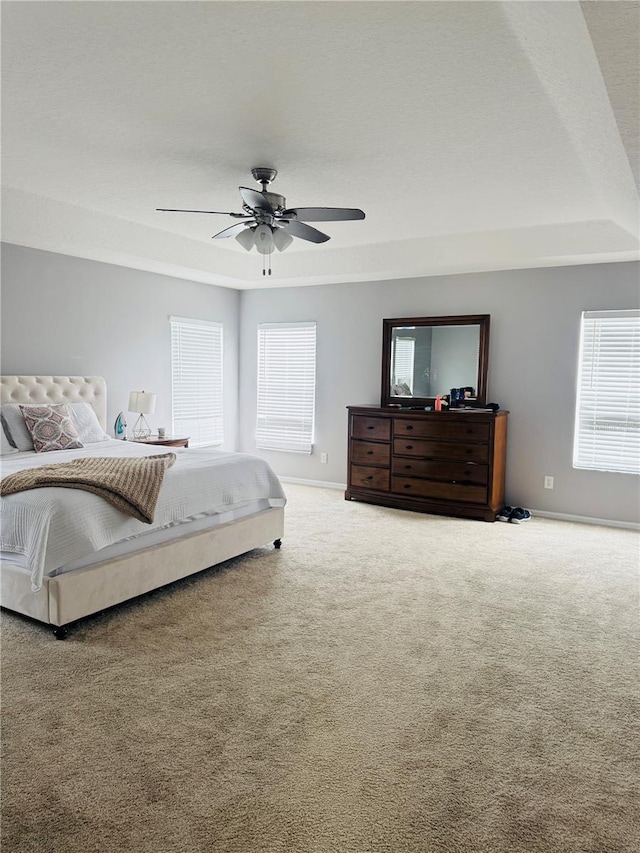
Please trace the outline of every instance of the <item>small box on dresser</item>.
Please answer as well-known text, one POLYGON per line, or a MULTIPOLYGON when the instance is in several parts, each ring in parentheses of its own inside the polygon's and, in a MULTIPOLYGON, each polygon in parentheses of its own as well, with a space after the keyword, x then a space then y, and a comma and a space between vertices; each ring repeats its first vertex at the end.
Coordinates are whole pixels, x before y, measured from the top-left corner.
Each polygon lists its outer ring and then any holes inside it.
POLYGON ((348 484, 344 499, 359 500, 397 508, 495 521, 497 512, 504 505, 504 490, 508 412, 453 411, 433 412, 369 406, 350 406, 349 411, 349 431, 348 484))

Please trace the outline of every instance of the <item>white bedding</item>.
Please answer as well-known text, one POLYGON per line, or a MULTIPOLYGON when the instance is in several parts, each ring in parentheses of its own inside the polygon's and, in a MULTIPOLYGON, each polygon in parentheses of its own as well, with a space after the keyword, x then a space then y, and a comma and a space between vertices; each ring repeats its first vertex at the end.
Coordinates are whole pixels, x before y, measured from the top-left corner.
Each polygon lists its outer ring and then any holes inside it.
POLYGON ((251 501, 267 500, 271 507, 282 507, 287 503, 282 487, 269 465, 261 458, 206 448, 170 448, 110 440, 89 445, 82 449, 38 454, 32 451, 13 454, 1 458, 1 476, 23 469, 90 456, 150 456, 168 452, 176 452, 176 464, 166 472, 157 505, 153 525, 147 525, 124 514, 98 496, 84 491, 60 488, 36 489, 2 497, 0 550, 24 555, 30 571, 33 591, 41 588, 43 576, 122 540, 170 525, 192 516, 232 511, 251 501))
MULTIPOLYGON (((48 573, 47 577, 55 577, 100 563, 132 554, 143 549, 160 545, 176 539, 236 521, 271 508, 269 498, 245 503, 231 510, 215 513, 204 513, 186 518, 160 528, 148 530, 124 539, 80 559, 76 560, 48 573)), ((0 561, 3 567, 9 565, 30 574, 26 556, 18 553, 0 550, 0 561)))

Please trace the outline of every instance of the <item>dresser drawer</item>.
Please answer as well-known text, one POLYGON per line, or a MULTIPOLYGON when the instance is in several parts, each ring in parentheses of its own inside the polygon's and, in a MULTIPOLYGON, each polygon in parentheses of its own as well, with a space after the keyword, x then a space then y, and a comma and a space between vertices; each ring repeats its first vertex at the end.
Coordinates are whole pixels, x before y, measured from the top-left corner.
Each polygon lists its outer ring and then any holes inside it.
POLYGON ((489 459, 489 444, 459 443, 406 438, 395 438, 393 444, 393 450, 394 456, 405 456, 422 458, 426 461, 450 460, 457 461, 472 461, 482 463, 487 463, 489 459))
POLYGON ((454 441, 471 441, 488 442, 490 438, 491 428, 490 424, 464 421, 464 417, 470 417, 463 414, 458 416, 461 420, 452 421, 450 416, 445 415, 442 419, 438 418, 418 420, 403 419, 399 418, 394 421, 394 437, 411 437, 435 439, 448 439, 454 441))
POLYGON ((390 445, 364 441, 351 441, 351 462, 355 463, 369 465, 384 466, 388 467, 390 464, 390 445))
POLYGON ((484 504, 487 498, 487 486, 473 485, 467 485, 416 479, 400 476, 392 476, 391 489, 393 493, 408 496, 412 496, 484 504))
POLYGON ((484 484, 488 483, 488 466, 473 463, 429 461, 419 459, 399 458, 394 458, 392 468, 392 474, 408 477, 425 477, 435 479, 451 481, 464 481, 465 483, 484 484))
POLYGON ((350 475, 350 484, 352 488, 365 488, 374 489, 380 491, 389 491, 389 486, 390 474, 389 469, 356 465, 352 465, 350 475))
POLYGON ((352 416, 351 437, 359 439, 372 439, 389 441, 391 436, 391 422, 390 418, 380 417, 370 417, 356 415, 352 416))

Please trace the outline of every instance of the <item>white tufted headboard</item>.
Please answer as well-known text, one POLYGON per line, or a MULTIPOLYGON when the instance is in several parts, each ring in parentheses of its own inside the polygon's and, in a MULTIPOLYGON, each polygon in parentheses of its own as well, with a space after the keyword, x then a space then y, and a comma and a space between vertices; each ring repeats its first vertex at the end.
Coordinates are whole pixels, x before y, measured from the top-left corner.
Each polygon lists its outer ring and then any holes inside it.
POLYGON ((106 430, 106 382, 102 377, 60 376, 35 376, 5 375, 0 377, 0 403, 44 403, 87 402, 91 404, 102 427, 106 430))

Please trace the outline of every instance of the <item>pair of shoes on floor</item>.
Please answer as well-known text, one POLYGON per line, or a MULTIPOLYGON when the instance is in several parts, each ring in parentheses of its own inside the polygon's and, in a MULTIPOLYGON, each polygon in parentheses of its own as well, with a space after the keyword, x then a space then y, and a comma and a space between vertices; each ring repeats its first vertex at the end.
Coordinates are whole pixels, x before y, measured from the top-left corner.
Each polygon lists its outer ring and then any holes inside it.
POLYGON ((527 521, 531 518, 531 513, 529 510, 518 507, 504 506, 497 515, 497 520, 503 522, 509 522, 518 524, 527 521))

